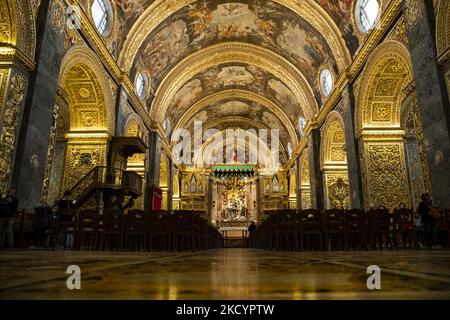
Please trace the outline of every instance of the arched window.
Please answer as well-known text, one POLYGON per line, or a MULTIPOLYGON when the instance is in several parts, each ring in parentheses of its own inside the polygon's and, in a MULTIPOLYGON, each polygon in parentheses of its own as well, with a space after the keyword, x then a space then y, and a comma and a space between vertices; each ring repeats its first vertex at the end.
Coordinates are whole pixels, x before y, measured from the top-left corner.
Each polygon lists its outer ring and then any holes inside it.
POLYGON ((110 23, 112 16, 112 11, 111 6, 108 0, 94 0, 91 9, 92 16, 95 26, 100 34, 103 36, 106 36, 110 28, 110 23))
POLYGON ((331 73, 328 69, 325 69, 321 71, 320 78, 320 82, 322 91, 324 96, 327 97, 330 95, 333 87, 333 79, 331 73))
POLYGON ((363 32, 367 32, 371 30, 375 26, 377 19, 379 15, 380 7, 378 0, 358 0, 356 7, 356 11, 355 13, 356 19, 359 29, 363 32))
POLYGON ((145 98, 145 92, 147 85, 147 78, 144 74, 140 73, 137 76, 136 81, 136 85, 135 83, 136 88, 136 92, 138 96, 142 99, 145 98))
POLYGON ((170 128, 170 121, 169 119, 165 119, 162 124, 164 131, 167 134, 169 132, 170 128))
POLYGON ((298 129, 300 134, 300 138, 302 138, 304 135, 304 131, 306 124, 306 120, 302 117, 300 117, 298 121, 298 129))
POLYGON ((292 158, 293 150, 292 144, 290 142, 287 144, 288 154, 289 159, 290 159, 292 158))

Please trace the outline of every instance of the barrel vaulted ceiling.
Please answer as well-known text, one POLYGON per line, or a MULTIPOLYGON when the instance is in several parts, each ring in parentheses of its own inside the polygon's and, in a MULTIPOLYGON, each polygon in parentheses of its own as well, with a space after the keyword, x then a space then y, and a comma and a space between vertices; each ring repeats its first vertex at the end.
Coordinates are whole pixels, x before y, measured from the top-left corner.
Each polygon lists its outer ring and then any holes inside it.
MULTIPOLYGON (((104 38, 105 44, 122 69, 134 79, 139 72, 148 76, 145 101, 151 116, 160 122, 168 118, 172 128, 189 125, 195 120, 202 120, 207 125, 225 123, 242 123, 242 119, 269 128, 280 127, 285 146, 288 140, 295 146, 300 138, 299 118, 312 119, 326 99, 320 90, 319 79, 320 71, 325 68, 330 70, 334 79, 348 67, 367 35, 360 32, 356 26, 353 15, 356 0, 153 0, 110 0, 114 14, 114 22, 110 34, 104 38)), ((93 0, 79 0, 87 13, 93 0)), ((383 0, 382 9, 386 8, 390 0, 383 0)))

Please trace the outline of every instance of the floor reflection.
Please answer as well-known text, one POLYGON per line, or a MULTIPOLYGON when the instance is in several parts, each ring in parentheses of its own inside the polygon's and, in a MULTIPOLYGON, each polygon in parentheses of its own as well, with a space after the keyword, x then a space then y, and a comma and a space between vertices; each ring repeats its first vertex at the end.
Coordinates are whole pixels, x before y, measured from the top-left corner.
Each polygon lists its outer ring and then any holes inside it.
POLYGON ((11 251, 0 252, 0 299, 156 299, 160 300, 193 299, 399 299, 450 299, 450 251, 415 251, 288 253, 267 252, 248 249, 226 249, 197 253, 114 253, 46 251, 39 252, 11 251), (366 284, 367 276, 366 267, 375 264, 382 268, 382 291, 368 291, 366 284), (66 286, 66 267, 73 264, 79 265, 81 269, 82 290, 68 290, 66 286))

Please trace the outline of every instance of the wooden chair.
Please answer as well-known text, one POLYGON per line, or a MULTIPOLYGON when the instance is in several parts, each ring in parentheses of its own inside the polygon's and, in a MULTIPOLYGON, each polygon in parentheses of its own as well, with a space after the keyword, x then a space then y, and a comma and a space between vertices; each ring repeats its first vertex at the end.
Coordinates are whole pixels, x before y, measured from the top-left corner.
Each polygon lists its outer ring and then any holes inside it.
POLYGON ((300 246, 302 251, 306 249, 309 250, 323 250, 322 229, 321 219, 319 211, 314 209, 309 209, 300 212, 300 230, 299 234, 300 238, 300 246), (304 245, 306 241, 306 246, 304 245))
POLYGON ((98 215, 97 211, 91 210, 86 210, 78 213, 77 218, 77 226, 75 236, 75 250, 98 250, 99 235, 98 220, 98 215))
POLYGON ((418 248, 417 238, 414 231, 414 212, 412 209, 408 209, 395 209, 393 214, 394 224, 393 222, 395 242, 397 248, 400 242, 404 249, 411 248, 418 248))
POLYGON ((122 250, 123 238, 123 228, 122 219, 123 215, 121 210, 111 209, 113 210, 108 210, 101 216, 99 216, 99 229, 100 249, 104 251, 118 251, 122 250))
POLYGON ((367 231, 364 219, 364 211, 361 209, 350 209, 345 212, 345 226, 344 230, 345 244, 345 249, 350 250, 367 249, 367 231))
POLYGON ((325 248, 331 250, 343 250, 345 246, 345 222, 344 211, 339 209, 331 209, 325 211, 322 215, 323 226, 323 230, 325 242, 325 248))
POLYGON ((145 233, 146 233, 145 218, 145 212, 141 210, 130 210, 127 215, 124 215, 123 224, 123 249, 126 251, 146 251, 147 249, 145 233))

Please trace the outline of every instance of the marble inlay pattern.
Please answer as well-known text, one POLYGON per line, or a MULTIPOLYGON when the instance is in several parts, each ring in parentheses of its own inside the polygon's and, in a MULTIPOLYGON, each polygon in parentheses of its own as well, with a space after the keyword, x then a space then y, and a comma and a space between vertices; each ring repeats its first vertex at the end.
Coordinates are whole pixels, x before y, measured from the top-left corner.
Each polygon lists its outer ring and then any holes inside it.
POLYGON ((28 252, 20 251, 0 251, 0 299, 193 299, 450 299, 450 251, 398 251, 364 252, 274 253, 248 249, 227 249, 196 253, 113 253, 45 251, 28 252), (70 291, 66 287, 66 267, 73 264, 79 265, 82 271, 82 289, 70 291), (366 267, 374 264, 380 266, 382 271, 381 280, 382 290, 369 291, 366 286, 366 267))

